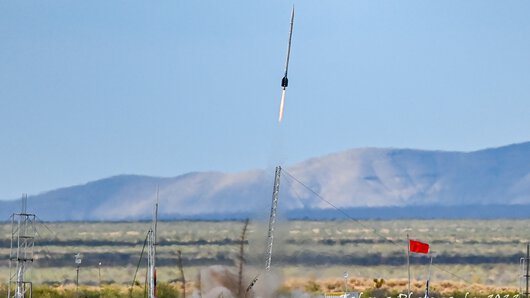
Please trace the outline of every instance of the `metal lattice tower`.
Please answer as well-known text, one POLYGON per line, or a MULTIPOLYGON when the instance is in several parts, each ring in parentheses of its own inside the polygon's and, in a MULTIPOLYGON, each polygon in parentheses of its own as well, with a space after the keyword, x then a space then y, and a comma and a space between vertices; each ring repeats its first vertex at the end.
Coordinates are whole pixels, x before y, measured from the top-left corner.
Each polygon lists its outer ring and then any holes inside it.
POLYGON ((148 244, 147 242, 148 248, 148 259, 147 257, 148 265, 148 275, 147 279, 148 283, 148 287, 147 294, 149 298, 154 298, 155 296, 155 260, 155 242, 154 231, 151 229, 149 229, 147 238, 148 244))
POLYGON ((157 201, 155 207, 152 226, 149 230, 147 238, 148 252, 148 256, 147 260, 148 264, 147 281, 148 281, 147 298, 156 298, 157 293, 156 292, 156 265, 155 263, 156 251, 157 227, 158 205, 158 189, 157 192, 157 201))
POLYGON ((9 264, 10 270, 8 289, 8 298, 19 298, 32 297, 32 283, 25 278, 26 274, 34 260, 34 241, 36 233, 35 226, 36 215, 27 213, 27 196, 25 193, 22 197, 22 207, 20 213, 15 213, 11 216, 12 222, 11 244, 9 264))
POLYGON ((270 271, 272 254, 273 241, 273 237, 274 227, 276 219, 276 213, 278 203, 279 195, 281 168, 280 166, 276 167, 274 184, 273 186, 272 203, 269 223, 268 236, 268 242, 266 256, 267 257, 265 267, 266 271, 270 271))

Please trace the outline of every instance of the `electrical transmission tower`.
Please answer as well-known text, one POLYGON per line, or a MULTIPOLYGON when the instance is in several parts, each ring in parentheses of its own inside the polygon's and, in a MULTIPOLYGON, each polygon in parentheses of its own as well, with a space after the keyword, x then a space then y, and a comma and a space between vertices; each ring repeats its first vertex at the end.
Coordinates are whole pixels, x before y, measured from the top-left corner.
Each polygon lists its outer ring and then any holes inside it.
POLYGON ((34 248, 34 241, 36 233, 35 226, 36 215, 27 213, 27 196, 25 193, 22 197, 22 207, 20 213, 15 213, 11 216, 12 222, 11 244, 9 265, 10 271, 8 289, 8 298, 32 298, 32 283, 26 279, 25 275, 33 262, 34 248))

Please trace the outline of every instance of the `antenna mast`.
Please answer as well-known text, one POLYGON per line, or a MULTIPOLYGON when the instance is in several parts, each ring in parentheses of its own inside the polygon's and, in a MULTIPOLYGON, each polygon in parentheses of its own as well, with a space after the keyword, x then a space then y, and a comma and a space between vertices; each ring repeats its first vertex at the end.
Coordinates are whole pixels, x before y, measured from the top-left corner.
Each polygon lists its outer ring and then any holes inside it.
POLYGON ((36 215, 27 213, 27 194, 22 194, 22 204, 21 213, 12 213, 12 225, 11 244, 9 264, 10 270, 10 277, 8 287, 8 298, 25 298, 28 293, 30 298, 32 297, 32 282, 25 280, 25 274, 29 269, 34 259, 33 255, 34 251, 35 226, 34 226, 36 215))
POLYGON ((529 265, 530 257, 530 243, 527 243, 527 248, 526 257, 521 258, 520 261, 521 276, 520 277, 520 289, 519 291, 521 296, 523 296, 527 298, 529 297, 529 279, 530 275, 529 273, 530 269, 529 265), (524 291, 523 289, 524 286, 524 291))
POLYGON ((277 165, 275 172, 275 178, 273 187, 272 202, 268 232, 268 242, 266 256, 267 258, 265 266, 266 271, 270 271, 272 254, 273 241, 273 237, 274 227, 276 219, 276 213, 278 203, 279 195, 280 180, 281 172, 281 167, 277 165))
POLYGON ((157 220, 158 212, 159 192, 159 188, 157 185, 157 190, 156 201, 153 219, 152 225, 149 230, 147 239, 148 241, 148 274, 147 278, 148 282, 148 298, 156 298, 157 293, 156 292, 156 269, 155 265, 157 232, 157 220))

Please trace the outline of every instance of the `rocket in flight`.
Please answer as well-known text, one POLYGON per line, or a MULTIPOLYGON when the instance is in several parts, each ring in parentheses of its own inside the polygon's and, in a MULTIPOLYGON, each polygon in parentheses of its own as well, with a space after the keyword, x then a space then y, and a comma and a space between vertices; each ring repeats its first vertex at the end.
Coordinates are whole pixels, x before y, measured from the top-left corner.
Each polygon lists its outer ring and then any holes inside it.
POLYGON ((287 56, 285 66, 285 72, 281 82, 282 92, 280 106, 279 117, 278 121, 281 122, 283 117, 283 113, 285 100, 286 89, 288 86, 288 77, 287 79, 288 72, 288 68, 290 55, 291 45, 292 36, 294 20, 294 5, 292 11, 291 16, 290 27, 288 45, 287 52, 287 56))

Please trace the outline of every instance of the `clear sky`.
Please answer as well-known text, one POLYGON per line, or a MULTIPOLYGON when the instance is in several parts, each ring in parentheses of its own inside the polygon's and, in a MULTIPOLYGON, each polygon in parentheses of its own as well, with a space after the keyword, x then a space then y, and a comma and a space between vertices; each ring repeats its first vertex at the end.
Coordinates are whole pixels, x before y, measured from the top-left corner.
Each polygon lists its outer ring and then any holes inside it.
POLYGON ((292 2, 283 0, 269 1, 16 1, 0 0, 0 199, 15 199, 22 193, 32 194, 125 173, 159 176, 176 176, 187 172, 212 170, 229 172, 272 167, 278 163, 292 164, 305 159, 357 147, 405 147, 409 148, 468 151, 530 141, 530 1, 295 1, 296 15, 284 121, 278 126, 277 117, 292 2))

